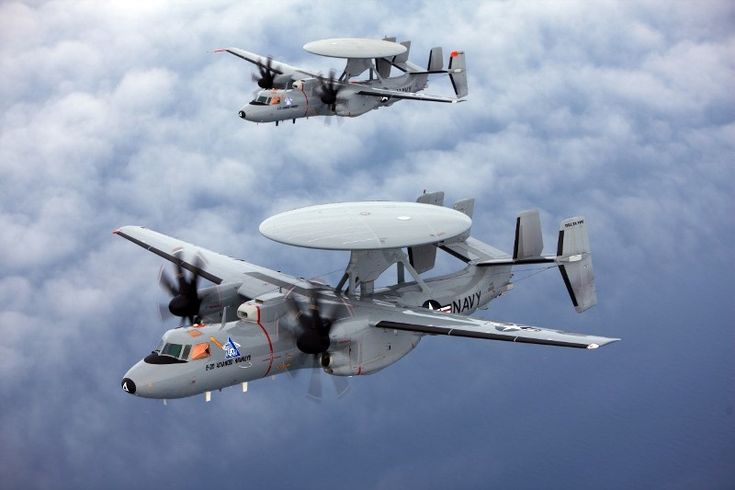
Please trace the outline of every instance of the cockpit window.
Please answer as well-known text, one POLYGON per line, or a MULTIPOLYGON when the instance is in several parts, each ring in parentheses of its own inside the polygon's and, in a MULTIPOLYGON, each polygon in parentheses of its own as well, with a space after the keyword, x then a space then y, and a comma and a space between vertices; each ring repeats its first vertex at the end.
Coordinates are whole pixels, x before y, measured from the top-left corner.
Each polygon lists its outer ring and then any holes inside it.
POLYGON ((180 344, 172 344, 161 341, 158 347, 154 350, 149 355, 144 358, 144 362, 151 364, 170 364, 185 363, 191 346, 188 345, 184 346, 180 344))
POLYGON ((184 363, 188 360, 198 360, 210 357, 210 346, 208 342, 198 343, 193 345, 189 344, 186 345, 161 342, 158 347, 147 356, 144 361, 150 364, 167 364, 184 363))
POLYGON ((180 356, 182 349, 182 345, 178 344, 170 344, 166 343, 160 353, 162 355, 167 355, 176 358, 180 356))
POLYGON ((267 96, 263 95, 260 95, 254 99, 249 103, 252 105, 267 105, 269 104, 271 99, 267 96))
POLYGON ((280 104, 280 100, 281 100, 279 96, 275 96, 271 98, 270 103, 272 105, 276 105, 280 104))

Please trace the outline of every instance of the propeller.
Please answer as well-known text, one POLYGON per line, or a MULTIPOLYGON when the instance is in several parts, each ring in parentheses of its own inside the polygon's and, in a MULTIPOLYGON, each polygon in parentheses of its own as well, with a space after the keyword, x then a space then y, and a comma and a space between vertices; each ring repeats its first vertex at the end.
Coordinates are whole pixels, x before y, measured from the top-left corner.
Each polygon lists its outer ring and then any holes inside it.
POLYGON ((302 306, 291 297, 288 300, 289 307, 296 318, 298 326, 296 330, 297 348, 306 354, 319 355, 326 352, 330 345, 329 333, 332 325, 332 320, 328 318, 323 318, 320 312, 321 308, 318 299, 318 294, 316 290, 312 289, 309 294, 309 301, 308 306, 304 312, 302 306))
POLYGON ((318 92, 320 99, 324 104, 329 106, 334 113, 336 110, 336 104, 338 100, 338 95, 344 86, 338 82, 335 77, 335 70, 331 70, 328 78, 320 76, 318 78, 320 85, 318 88, 318 92))
MULTIPOLYGON (((305 367, 311 371, 306 397, 315 402, 319 403, 323 400, 322 376, 329 376, 333 384, 338 399, 343 396, 350 390, 350 384, 347 377, 330 375, 326 374, 323 370, 319 356, 309 356, 308 360, 305 367)), ((292 380, 296 380, 300 375, 302 369, 292 370, 288 369, 287 373, 292 380)))
MULTIPOLYGON (((298 349, 304 353, 310 355, 311 368, 311 376, 307 396, 314 401, 322 401, 322 384, 321 379, 325 357, 330 345, 329 334, 334 321, 329 312, 325 312, 318 299, 318 293, 316 289, 311 289, 309 295, 309 301, 306 309, 302 306, 292 297, 287 298, 287 303, 296 319, 297 324, 294 332, 298 349)), ((331 376, 338 398, 343 395, 349 390, 349 384, 346 378, 339 376, 331 376)))
POLYGON ((272 67, 273 58, 269 56, 268 57, 265 64, 259 62, 257 64, 260 75, 252 74, 252 78, 261 88, 265 89, 269 89, 273 88, 274 84, 274 78, 278 73, 272 67))
MULTIPOLYGON (((198 280, 199 276, 196 272, 192 273, 186 273, 182 266, 181 251, 176 254, 177 261, 175 263, 175 280, 170 277, 162 267, 161 271, 159 281, 161 287, 171 295, 172 297, 168 304, 168 313, 182 318, 182 325, 184 317, 193 325, 198 317, 201 300, 198 293, 198 280)), ((196 271, 201 269, 204 265, 201 257, 198 254, 194 259, 193 265, 196 271)), ((162 304, 159 308, 162 318, 168 316, 162 304)))

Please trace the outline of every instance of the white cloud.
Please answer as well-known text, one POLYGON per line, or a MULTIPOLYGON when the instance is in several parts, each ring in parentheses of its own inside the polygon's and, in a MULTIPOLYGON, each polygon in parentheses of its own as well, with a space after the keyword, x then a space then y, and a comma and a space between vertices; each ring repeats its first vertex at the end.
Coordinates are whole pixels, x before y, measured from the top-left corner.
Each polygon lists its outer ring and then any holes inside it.
MULTIPOLYGON (((549 239, 554 236, 558 219, 576 214, 587 215, 592 228, 597 275, 607 288, 602 314, 619 316, 630 323, 641 313, 639 294, 650 301, 678 295, 697 279, 695 270, 726 272, 733 237, 732 156, 735 144, 735 98, 731 94, 735 37, 731 33, 732 10, 727 1, 700 5, 658 3, 416 2, 399 9, 375 3, 346 4, 294 2, 152 4, 56 2, 0 5, 0 376, 4 388, 18 398, 1 416, 4 455, 11 446, 23 447, 0 472, 18 466, 19 481, 33 478, 34 460, 55 468, 55 476, 81 470, 101 442, 120 436, 109 454, 123 454, 137 462, 147 476, 158 470, 136 454, 138 444, 119 435, 127 430, 145 440, 149 424, 135 422, 142 407, 165 426, 156 436, 165 445, 176 431, 163 413, 111 395, 122 372, 150 346, 163 329, 157 323, 155 304, 162 296, 155 283, 160 259, 109 234, 117 225, 142 224, 250 261, 280 268, 297 275, 323 274, 344 265, 344 255, 297 251, 265 241, 257 232, 258 222, 272 213, 303 205, 344 199, 413 199, 423 189, 447 191, 447 200, 477 197, 475 229, 477 236, 505 248, 511 246, 514 213, 530 207, 540 207, 549 239), (413 40, 412 59, 424 64, 429 48, 466 49, 470 76, 470 101, 453 106, 404 102, 328 127, 318 118, 294 124, 254 125, 237 119, 236 111, 252 97, 251 65, 211 49, 233 45, 326 72, 336 61, 305 55, 301 44, 320 37, 393 34, 413 40), (23 445, 25 429, 32 441, 44 438, 44 432, 69 421, 61 449, 82 452, 52 458, 23 445), (44 364, 28 354, 29 341, 42 341, 44 364)), ((250 405, 222 405, 218 415, 231 423, 242 423, 256 443, 275 451, 268 429, 275 427, 284 446, 300 447, 294 438, 311 435, 308 428, 284 426, 280 417, 291 413, 291 388, 272 389, 250 405)), ((403 374, 428 367, 447 352, 463 358, 453 369, 482 369, 489 361, 463 351, 468 344, 441 344, 436 340, 395 367, 403 374)), ((537 301, 544 309, 518 312, 564 322, 563 293, 537 301)), ((399 374, 361 384, 377 398, 395 388, 399 374)), ((184 402, 172 418, 209 417, 210 430, 220 431, 220 421, 184 402)), ((200 448, 190 443, 161 458, 166 469, 200 448)), ((712 277, 712 290, 688 303, 692 310, 729 284, 723 277, 712 277)), ((539 358, 495 349, 503 361, 493 366, 539 358)), ((364 392, 350 408, 379 425, 360 404, 377 404, 364 392)), ((330 415, 349 432, 354 420, 340 409, 330 415)), ((304 410, 306 422, 324 427, 323 412, 304 410)), ((676 304, 666 321, 675 324, 688 310, 676 304)), ((449 93, 447 80, 431 81, 430 92, 449 93)), ((619 329, 618 316, 593 317, 619 329)), ((454 384, 458 398, 472 404, 473 397, 454 384)), ((435 399, 437 408, 452 414, 456 407, 435 399)), ((509 409, 504 401, 489 401, 498 409, 509 409)), ((374 482, 390 482, 398 477, 388 474, 374 482)), ((211 445, 206 432, 192 431, 211 445)))

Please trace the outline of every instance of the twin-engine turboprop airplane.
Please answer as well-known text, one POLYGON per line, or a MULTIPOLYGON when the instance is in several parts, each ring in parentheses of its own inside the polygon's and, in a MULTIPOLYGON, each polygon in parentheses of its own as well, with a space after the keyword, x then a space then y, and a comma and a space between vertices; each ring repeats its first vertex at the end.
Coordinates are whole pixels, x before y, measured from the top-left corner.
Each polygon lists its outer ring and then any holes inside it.
POLYGON ((242 108, 238 114, 242 119, 259 123, 291 120, 295 123, 297 118, 320 116, 338 116, 355 117, 377 108, 389 106, 402 99, 451 103, 459 102, 468 92, 464 51, 451 51, 448 68, 444 70, 442 48, 438 47, 431 49, 427 66, 423 68, 408 61, 411 41, 396 43, 394 38, 375 39, 339 38, 310 42, 303 46, 306 51, 323 56, 347 59, 346 66, 338 78, 333 70, 328 77, 237 48, 222 48, 215 52, 228 52, 258 66, 259 74, 253 74, 253 79, 261 89, 250 103, 242 108), (426 88, 429 74, 448 74, 457 98, 417 93, 426 88), (349 80, 365 72, 369 72, 367 80, 355 81, 349 80), (397 76, 390 77, 393 67, 402 72, 397 76))
POLYGON ((336 287, 297 278, 228 257, 142 227, 126 226, 113 232, 176 264, 177 281, 161 276, 162 285, 174 296, 168 307, 173 314, 190 319, 191 324, 166 331, 158 347, 126 373, 121 385, 126 392, 148 398, 170 399, 205 393, 208 401, 211 391, 272 375, 307 368, 319 368, 336 377, 371 374, 393 364, 414 349, 424 335, 443 335, 592 349, 619 339, 545 329, 511 323, 465 317, 511 288, 513 266, 542 263, 557 266, 578 313, 597 303, 585 218, 577 217, 561 221, 556 255, 542 255, 543 244, 538 211, 525 211, 516 218, 514 253, 510 256, 470 236, 474 199, 463 200, 444 208, 442 192, 421 195, 416 202, 353 202, 312 206, 279 214, 262 222, 259 229, 264 236, 288 245, 352 252, 345 273, 336 287), (443 250, 467 264, 462 270, 446 275, 424 279, 421 274, 434 268, 437 250, 443 250), (375 289, 375 280, 395 264, 396 284, 375 289), (198 289, 199 276, 216 285, 198 289))

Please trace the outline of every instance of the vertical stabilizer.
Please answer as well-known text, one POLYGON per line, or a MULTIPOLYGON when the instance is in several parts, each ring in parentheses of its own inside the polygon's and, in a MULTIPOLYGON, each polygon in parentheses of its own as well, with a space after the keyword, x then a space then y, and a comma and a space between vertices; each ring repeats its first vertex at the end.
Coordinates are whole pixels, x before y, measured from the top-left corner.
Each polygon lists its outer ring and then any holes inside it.
POLYGON ((516 221, 515 236, 513 254, 513 261, 519 261, 540 257, 543 249, 543 241, 541 229, 540 218, 538 210, 528 210, 520 213, 516 221))
MULTIPOLYGON (((375 61, 376 69, 380 77, 385 78, 389 78, 391 70, 391 66, 392 57, 390 58, 376 58, 375 61)), ((395 42, 397 38, 393 36, 389 37, 387 36, 383 38, 384 41, 395 42)))
MULTIPOLYGON (((435 264, 437 250, 435 244, 428 244, 408 248, 409 261, 412 267, 420 274, 432 269, 435 264)), ((440 191, 438 192, 425 193, 417 198, 417 202, 432 205, 443 206, 444 200, 444 193, 440 191)))
POLYGON ((465 56, 464 51, 458 51, 454 50, 450 54, 448 70, 450 79, 457 97, 462 98, 468 96, 468 88, 466 71, 465 56))
POLYGON ((443 51, 441 47, 435 47, 430 50, 429 58, 427 66, 427 71, 431 72, 438 71, 440 72, 443 71, 443 51))
POLYGON ((576 311, 581 312, 596 304, 597 300, 589 241, 585 220, 582 216, 563 220, 560 225, 556 261, 559 265, 559 269, 576 311))
POLYGON ((406 47, 406 51, 398 55, 394 58, 393 62, 397 64, 402 64, 407 62, 408 60, 409 55, 411 46, 411 41, 402 41, 404 42, 399 43, 405 47, 406 47))
MULTIPOLYGON (((453 208, 454 209, 461 212, 471 218, 473 217, 475 202, 475 198, 469 198, 460 200, 454 203, 453 208)), ((470 237, 471 233, 471 228, 466 231, 466 232, 451 239, 451 242, 462 242, 466 240, 470 237)))

